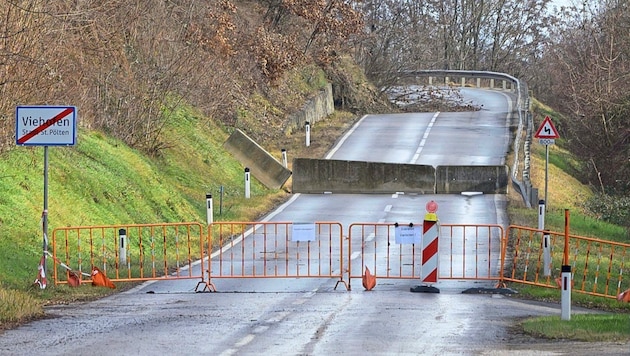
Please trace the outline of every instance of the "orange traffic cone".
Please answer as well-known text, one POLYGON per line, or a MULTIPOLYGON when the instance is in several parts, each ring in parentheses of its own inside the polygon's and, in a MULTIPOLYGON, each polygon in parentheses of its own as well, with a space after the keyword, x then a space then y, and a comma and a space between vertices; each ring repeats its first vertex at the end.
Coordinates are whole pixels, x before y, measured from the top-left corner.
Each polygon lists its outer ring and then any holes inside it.
POLYGON ((67 272, 67 277, 68 285, 72 287, 76 287, 80 286, 81 282, 81 276, 79 273, 69 270, 67 272))
POLYGON ((372 290, 376 285, 376 277, 373 275, 371 273, 367 266, 365 268, 365 273, 362 277, 362 283, 364 288, 368 291, 372 290))
POLYGON ((630 303, 630 289, 627 290, 621 293, 617 296, 617 300, 623 302, 630 303))
POLYGON ((92 285, 95 286, 101 286, 110 288, 114 289, 116 288, 115 286, 107 276, 96 267, 92 267, 92 285))

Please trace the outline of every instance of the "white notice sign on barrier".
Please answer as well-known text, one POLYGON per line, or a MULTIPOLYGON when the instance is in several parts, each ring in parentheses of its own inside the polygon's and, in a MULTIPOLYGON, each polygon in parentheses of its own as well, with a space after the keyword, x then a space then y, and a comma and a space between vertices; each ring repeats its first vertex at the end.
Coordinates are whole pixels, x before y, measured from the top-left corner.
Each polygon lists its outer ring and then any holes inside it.
POLYGON ((395 229, 395 242, 398 244, 421 244, 421 235, 422 231, 420 226, 396 226, 395 229))
POLYGON ((316 241, 316 223, 292 223, 292 232, 291 241, 316 241))

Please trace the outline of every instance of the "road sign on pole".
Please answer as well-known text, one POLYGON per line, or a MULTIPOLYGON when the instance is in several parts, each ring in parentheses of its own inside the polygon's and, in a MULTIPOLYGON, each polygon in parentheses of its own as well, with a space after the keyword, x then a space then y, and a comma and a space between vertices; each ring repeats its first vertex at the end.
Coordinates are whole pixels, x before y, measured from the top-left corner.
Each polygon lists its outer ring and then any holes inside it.
MULTIPOLYGON (((553 124, 549 116, 546 116, 535 134, 535 138, 539 139, 540 143, 545 145, 546 152, 545 169, 545 188, 544 199, 548 207, 548 173, 549 151, 549 145, 553 145, 556 139, 560 137, 557 130, 553 124)), ((543 227, 544 225, 544 219, 543 221, 543 227)))
POLYGON ((76 144, 76 133, 77 129, 76 120, 76 107, 72 106, 18 106, 16 109, 16 145, 50 146, 61 145, 67 146, 76 144))
POLYGON ((16 144, 24 146, 44 146, 44 185, 43 210, 41 220, 43 239, 42 247, 43 251, 38 270, 38 276, 35 282, 42 289, 46 288, 46 280, 48 245, 48 146, 72 146, 76 144, 76 134, 77 130, 76 119, 76 107, 72 106, 16 106, 16 144))

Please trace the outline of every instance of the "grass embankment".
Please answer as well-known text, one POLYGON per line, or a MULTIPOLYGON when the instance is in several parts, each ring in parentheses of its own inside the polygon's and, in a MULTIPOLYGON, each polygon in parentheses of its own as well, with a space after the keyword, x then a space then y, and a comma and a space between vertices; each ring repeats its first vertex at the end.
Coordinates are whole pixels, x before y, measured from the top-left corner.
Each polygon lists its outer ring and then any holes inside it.
MULTIPOLYGON (((607 240, 628 243, 628 233, 625 228, 601 221, 588 214, 583 208, 584 202, 593 196, 593 191, 571 176, 580 169, 580 163, 568 152, 562 148, 562 140, 557 140, 557 145, 549 146, 548 187, 545 220, 545 229, 563 233, 565 224, 565 209, 569 209, 570 217, 570 234, 592 237, 607 240)), ((532 335, 555 339, 571 339, 587 341, 607 341, 630 340, 630 304, 618 302, 617 300, 591 296, 572 292, 572 305, 608 311, 604 314, 586 314, 572 315, 570 322, 561 320, 560 315, 528 319, 520 323, 523 330, 532 335)), ((532 146, 531 169, 532 184, 539 189, 539 197, 544 198, 546 152, 544 146, 535 142, 532 146)), ((510 286, 518 291, 520 297, 545 301, 560 302, 560 289, 544 288, 514 284, 510 286)), ((538 226, 538 209, 525 209, 512 203, 509 213, 512 224, 533 227, 538 226)), ((538 123, 548 114, 555 122, 553 111, 534 101, 534 111, 538 111, 538 123)))
MULTIPOLYGON (((190 110, 183 109, 176 113, 171 125, 166 128, 164 139, 169 148, 162 151, 160 157, 152 158, 98 132, 80 131, 76 147, 49 147, 49 235, 55 227, 167 222, 205 222, 205 193, 219 193, 219 187, 224 186, 224 206, 222 219, 247 218, 254 219, 268 209, 273 202, 284 198, 285 192, 269 190, 254 181, 251 188, 252 198, 245 202, 242 194, 243 169, 221 146, 229 133, 190 110)), ((42 249, 43 236, 40 223, 43 206, 43 147, 18 147, 0 157, 0 224, 2 231, 0 242, 0 267, 1 289, 5 292, 0 299, 0 321, 13 321, 31 313, 37 314, 37 308, 26 303, 14 304, 14 300, 37 301, 36 305, 58 300, 70 300, 97 297, 105 293, 97 288, 56 288, 49 283, 49 288, 39 291, 33 286, 42 249)))

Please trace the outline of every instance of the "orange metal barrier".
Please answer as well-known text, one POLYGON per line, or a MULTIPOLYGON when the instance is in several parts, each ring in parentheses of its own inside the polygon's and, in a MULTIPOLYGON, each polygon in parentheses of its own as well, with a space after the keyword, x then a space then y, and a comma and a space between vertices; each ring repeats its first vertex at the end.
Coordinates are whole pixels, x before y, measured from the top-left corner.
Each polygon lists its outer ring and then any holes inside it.
MULTIPOLYGON (((572 268, 573 282, 573 291, 586 294, 611 298, 615 298, 620 292, 630 288, 630 277, 625 269, 626 265, 625 259, 630 257, 630 244, 621 243, 573 235, 569 235, 569 262, 572 268)), ((507 267, 504 280, 508 281, 553 288, 559 288, 555 278, 560 277, 565 242, 564 233, 546 231, 550 236, 551 276, 544 276, 543 239, 544 231, 536 229, 518 226, 509 226, 507 233, 509 240, 509 254, 506 260, 507 267)))
MULTIPOLYGON (((503 239, 504 234, 502 226, 493 224, 481 225, 445 224, 440 226, 438 259, 439 279, 476 280, 491 280, 501 282, 502 276, 503 258, 505 246, 503 239)), ((361 278, 366 266, 377 279, 420 279, 422 263, 422 244, 396 244, 395 239, 395 224, 389 223, 356 223, 349 226, 348 240, 348 262, 349 286, 353 278, 361 278)))
POLYGON ((504 236, 504 230, 501 225, 493 224, 478 224, 474 225, 458 224, 442 224, 440 231, 441 247, 439 252, 443 255, 441 262, 448 258, 449 264, 440 268, 440 279, 472 280, 491 280, 502 284, 502 274, 504 263, 505 250, 507 245, 504 236))
POLYGON ((217 249, 209 258, 207 271, 208 277, 204 290, 216 290, 212 280, 222 278, 338 278, 335 290, 340 282, 348 287, 343 277, 345 272, 343 264, 343 229, 340 223, 332 222, 299 223, 287 222, 216 222, 208 226, 207 245, 217 249))
POLYGON ((141 281, 157 279, 203 279, 204 234, 204 226, 198 223, 165 223, 163 224, 139 224, 104 226, 66 227, 53 229, 52 238, 52 253, 55 263, 53 275, 56 284, 68 284, 67 267, 88 277, 93 266, 97 267, 113 281, 141 281), (200 266, 193 266, 197 260, 200 266))
POLYGON ((349 288, 351 288, 351 282, 353 278, 362 278, 365 267, 368 267, 377 280, 382 279, 420 279, 422 262, 422 244, 395 244, 395 223, 354 223, 349 226, 348 239, 348 262, 349 288))
MULTIPOLYGON (((291 222, 217 222, 205 227, 198 223, 141 224, 55 228, 52 235, 52 255, 55 265, 52 274, 56 284, 68 284, 67 268, 89 277, 92 267, 97 267, 113 281, 135 281, 177 279, 199 279, 204 290, 216 290, 212 280, 219 278, 337 278, 335 290, 340 282, 350 291, 352 278, 362 278, 366 266, 377 279, 421 279, 422 243, 395 243, 395 223, 355 223, 349 226, 347 240, 343 236, 343 226, 336 222, 295 223, 291 222), (125 234, 121 250, 122 229, 125 234), (214 253, 208 257, 208 252, 214 249, 214 253), (348 281, 343 280, 347 272, 348 281)), ((544 276, 543 230, 510 225, 505 234, 501 225, 441 224, 439 231, 439 279, 476 280, 494 280, 502 284, 506 281, 556 288, 564 253, 564 233, 546 231, 550 238, 551 275, 544 276)), ((569 260, 572 267, 574 292, 613 298, 630 287, 630 275, 624 273, 625 259, 630 257, 630 244, 613 242, 569 234, 569 260)))

